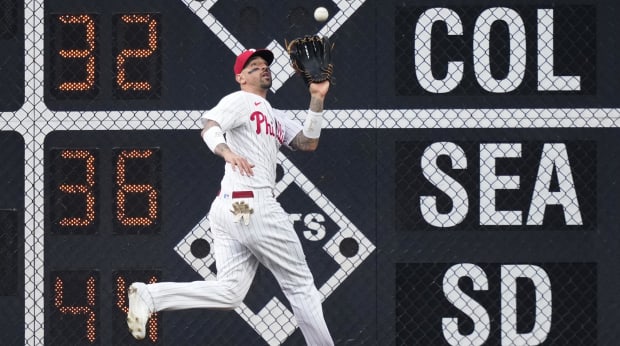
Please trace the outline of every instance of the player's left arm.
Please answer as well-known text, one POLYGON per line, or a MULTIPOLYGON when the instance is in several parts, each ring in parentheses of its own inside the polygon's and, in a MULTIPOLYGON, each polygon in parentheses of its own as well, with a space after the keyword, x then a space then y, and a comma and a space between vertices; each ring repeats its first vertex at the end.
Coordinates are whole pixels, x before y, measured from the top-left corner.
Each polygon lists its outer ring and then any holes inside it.
POLYGON ((294 149, 302 151, 314 151, 318 146, 323 119, 322 115, 324 108, 324 100, 330 86, 330 81, 324 81, 319 83, 310 83, 309 87, 310 97, 311 95, 308 113, 304 121, 303 128, 292 140, 291 145, 294 149))

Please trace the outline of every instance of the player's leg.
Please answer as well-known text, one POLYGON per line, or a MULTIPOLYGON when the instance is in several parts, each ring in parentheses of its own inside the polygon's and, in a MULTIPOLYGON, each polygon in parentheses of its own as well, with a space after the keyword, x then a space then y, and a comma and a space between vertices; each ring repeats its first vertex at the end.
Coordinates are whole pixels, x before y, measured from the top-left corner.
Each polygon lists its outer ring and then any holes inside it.
POLYGON ((235 309, 243 300, 249 289, 259 262, 246 250, 243 255, 239 254, 235 257, 223 262, 218 262, 218 280, 183 282, 164 282, 151 284, 133 283, 128 290, 129 306, 127 318, 127 323, 130 331, 136 339, 144 339, 146 331, 146 324, 152 313, 160 311, 199 308, 205 308, 226 310, 235 309))
MULTIPOLYGON (((213 249, 218 273, 217 280, 186 282, 163 282, 146 285, 141 283, 133 283, 129 291, 129 300, 128 325, 134 337, 139 339, 144 337, 146 323, 152 312, 183 309, 200 308, 222 309, 227 310, 236 308, 243 300, 250 287, 258 266, 258 262, 251 252, 224 228, 219 217, 210 217, 211 229, 214 240, 213 249)), ((216 211, 229 219, 223 219, 226 223, 230 218, 228 210, 221 210, 219 203, 213 203, 211 216, 216 211)))
MULTIPOLYGON (((257 269, 258 263, 257 259, 245 248, 236 250, 234 256, 223 256, 221 252, 227 252, 232 245, 241 246, 235 241, 223 241, 229 244, 227 249, 223 246, 214 246, 218 275, 217 280, 186 282, 164 282, 151 284, 133 283, 128 290, 129 304, 127 323, 130 331, 135 339, 144 339, 146 331, 146 324, 152 313, 160 311, 199 308, 204 308, 228 310, 238 307, 248 292, 257 269)), ((223 240, 215 240, 216 243, 223 240)))
POLYGON ((291 306, 299 327, 301 330, 308 345, 314 345, 329 346, 333 345, 333 341, 325 320, 322 307, 322 298, 314 283, 313 278, 306 264, 297 266, 297 272, 293 273, 287 273, 281 266, 275 265, 272 270, 291 306))
POLYGON ((177 310, 196 308, 203 308, 229 310, 238 307, 247 294, 257 270, 258 262, 251 252, 237 241, 233 239, 224 239, 214 238, 214 245, 215 256, 218 274, 216 280, 204 280, 189 282, 163 282, 146 285, 146 290, 153 302, 154 311, 177 310))
MULTIPOLYGON (((269 210, 268 215, 258 218, 252 217, 254 235, 260 239, 252 245, 252 250, 260 261, 272 272, 279 283, 292 308, 298 324, 308 345, 333 345, 333 341, 325 321, 322 308, 321 296, 315 285, 314 280, 306 261, 300 241, 288 216, 274 199, 263 202, 262 208, 269 210)), ((262 214, 262 210, 257 212, 262 214)))
POLYGON ((133 283, 128 289, 129 309, 127 313, 127 325, 132 335, 139 340, 144 339, 146 332, 146 325, 152 313, 160 311, 202 308, 228 310, 235 309, 243 300, 247 294, 258 267, 258 261, 247 249, 237 252, 231 257, 215 256, 223 259, 216 261, 218 269, 218 280, 185 282, 162 282, 147 285, 141 282, 133 283))

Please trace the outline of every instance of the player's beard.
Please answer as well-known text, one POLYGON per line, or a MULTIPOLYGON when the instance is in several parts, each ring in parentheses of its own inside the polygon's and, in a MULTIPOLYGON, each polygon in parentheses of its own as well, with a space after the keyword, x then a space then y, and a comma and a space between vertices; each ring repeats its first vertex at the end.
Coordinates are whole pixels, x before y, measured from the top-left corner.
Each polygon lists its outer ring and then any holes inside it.
POLYGON ((265 79, 266 78, 261 78, 260 83, 260 87, 263 89, 270 89, 272 85, 272 80, 271 78, 265 79))

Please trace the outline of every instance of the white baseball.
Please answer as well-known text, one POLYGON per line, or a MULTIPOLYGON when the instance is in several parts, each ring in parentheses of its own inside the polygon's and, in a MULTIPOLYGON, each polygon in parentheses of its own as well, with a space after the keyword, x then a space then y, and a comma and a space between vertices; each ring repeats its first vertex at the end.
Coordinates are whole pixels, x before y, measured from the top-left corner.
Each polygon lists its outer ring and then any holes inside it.
POLYGON ((324 7, 317 7, 314 12, 314 17, 316 21, 322 22, 327 20, 329 14, 327 9, 324 7))

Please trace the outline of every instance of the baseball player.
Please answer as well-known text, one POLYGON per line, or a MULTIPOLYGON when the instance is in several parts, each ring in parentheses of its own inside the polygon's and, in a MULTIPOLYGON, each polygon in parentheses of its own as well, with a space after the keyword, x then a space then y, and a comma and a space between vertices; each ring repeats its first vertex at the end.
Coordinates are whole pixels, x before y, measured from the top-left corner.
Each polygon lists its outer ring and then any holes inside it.
POLYGON ((129 306, 127 322, 132 335, 137 339, 145 338, 147 320, 153 312, 196 308, 235 309, 244 301, 260 262, 272 272, 290 303, 298 324, 308 345, 334 345, 324 318, 320 296, 306 261, 300 241, 288 216, 274 196, 276 177, 277 153, 282 145, 301 151, 314 151, 317 147, 322 125, 322 115, 324 100, 331 82, 309 83, 310 103, 303 125, 291 119, 281 111, 273 108, 266 98, 272 83, 270 65, 274 59, 273 53, 267 49, 243 51, 236 59, 234 66, 235 77, 241 89, 226 96, 212 109, 201 116, 204 127, 201 135, 209 149, 225 160, 225 171, 218 196, 213 200, 209 213, 209 220, 214 240, 213 249, 217 267, 217 280, 188 282, 166 282, 151 284, 133 283, 128 290, 129 306))

